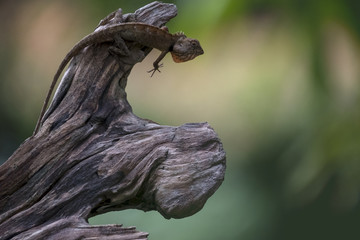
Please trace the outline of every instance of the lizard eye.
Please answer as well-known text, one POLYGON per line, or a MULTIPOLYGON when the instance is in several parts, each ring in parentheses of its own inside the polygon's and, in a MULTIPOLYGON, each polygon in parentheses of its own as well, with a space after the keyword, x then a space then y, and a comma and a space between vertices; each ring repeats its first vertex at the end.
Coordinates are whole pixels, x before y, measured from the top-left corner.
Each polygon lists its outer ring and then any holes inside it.
POLYGON ((197 46, 197 43, 193 41, 191 44, 194 48, 195 47, 197 46))

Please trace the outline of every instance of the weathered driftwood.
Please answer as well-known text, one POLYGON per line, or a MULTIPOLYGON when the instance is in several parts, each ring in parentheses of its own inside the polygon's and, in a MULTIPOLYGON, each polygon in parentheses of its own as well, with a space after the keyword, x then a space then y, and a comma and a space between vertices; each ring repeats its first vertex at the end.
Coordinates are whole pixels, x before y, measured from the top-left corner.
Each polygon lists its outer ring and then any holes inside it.
MULTIPOLYGON (((215 191, 223 181, 225 168, 225 154, 220 141, 213 129, 206 123, 186 124, 178 127, 162 126, 134 115, 126 97, 125 88, 128 76, 134 64, 142 60, 151 50, 133 43, 127 43, 131 52, 129 57, 115 57, 107 50, 113 43, 105 43, 87 48, 71 62, 38 134, 27 139, 8 160, 0 168, 0 239, 147 239, 147 233, 139 232, 132 228, 124 228, 119 225, 91 226, 86 222, 89 217, 110 211, 126 209, 157 210, 166 218, 182 218, 193 214, 200 210, 206 201, 215 191)), ((177 14, 175 5, 154 2, 138 10, 133 14, 125 14, 121 21, 137 21, 162 26, 177 14)), ((112 23, 114 13, 102 21, 103 28, 112 23)))

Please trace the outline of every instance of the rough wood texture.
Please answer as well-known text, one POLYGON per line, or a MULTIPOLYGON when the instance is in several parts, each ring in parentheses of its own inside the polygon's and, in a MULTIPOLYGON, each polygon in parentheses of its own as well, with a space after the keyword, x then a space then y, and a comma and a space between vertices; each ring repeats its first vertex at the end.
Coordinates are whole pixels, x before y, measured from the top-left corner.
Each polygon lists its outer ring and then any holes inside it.
MULTIPOLYGON (((148 234, 136 231, 134 227, 124 228, 119 225, 91 226, 86 222, 88 218, 105 212, 132 208, 146 211, 157 210, 166 218, 181 218, 194 214, 202 208, 206 201, 216 190, 223 180, 225 169, 225 154, 220 141, 213 129, 206 123, 186 124, 178 127, 162 126, 134 115, 126 97, 125 88, 128 76, 134 64, 142 60, 151 50, 134 43, 127 43, 131 52, 129 57, 114 57, 108 50, 112 43, 105 43, 87 48, 71 62, 54 99, 45 116, 45 121, 38 134, 26 140, 0 169, 0 239, 146 239, 148 234)), ((162 26, 177 14, 175 5, 154 2, 138 10, 133 14, 125 14, 121 21, 137 21, 162 26)), ((100 22, 102 28, 112 23, 113 16, 122 12, 118 10, 100 22)))

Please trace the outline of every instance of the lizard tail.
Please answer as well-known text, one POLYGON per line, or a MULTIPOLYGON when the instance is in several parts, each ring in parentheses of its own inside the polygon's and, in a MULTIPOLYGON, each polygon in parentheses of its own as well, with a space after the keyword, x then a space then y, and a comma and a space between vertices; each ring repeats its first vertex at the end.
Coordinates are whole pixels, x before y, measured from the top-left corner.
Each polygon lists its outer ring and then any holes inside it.
POLYGON ((69 63, 68 62, 65 57, 64 61, 62 61, 54 77, 52 82, 45 100, 39 117, 34 131, 33 134, 34 135, 38 132, 40 127, 43 120, 44 115, 47 109, 47 107, 49 103, 51 95, 56 84, 57 80, 60 76, 67 63, 69 63))

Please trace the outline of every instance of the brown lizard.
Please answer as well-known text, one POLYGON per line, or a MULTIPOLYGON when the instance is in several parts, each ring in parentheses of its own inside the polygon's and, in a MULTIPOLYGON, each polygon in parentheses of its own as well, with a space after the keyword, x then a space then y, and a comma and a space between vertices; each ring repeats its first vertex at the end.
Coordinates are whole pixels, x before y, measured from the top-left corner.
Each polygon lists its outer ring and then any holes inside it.
POLYGON ((204 53, 198 40, 186 37, 182 32, 173 34, 168 32, 166 28, 160 28, 142 23, 129 22, 125 23, 115 24, 108 27, 100 29, 88 35, 81 40, 70 50, 62 61, 53 79, 44 103, 35 129, 33 135, 37 133, 43 120, 44 115, 52 93, 57 81, 63 70, 70 60, 88 46, 104 42, 114 41, 119 45, 121 52, 125 53, 129 51, 122 40, 137 42, 142 45, 162 51, 158 58, 154 61, 152 70, 150 70, 151 76, 157 71, 159 71, 159 63, 169 51, 171 54, 174 62, 176 63, 189 61, 204 53))

